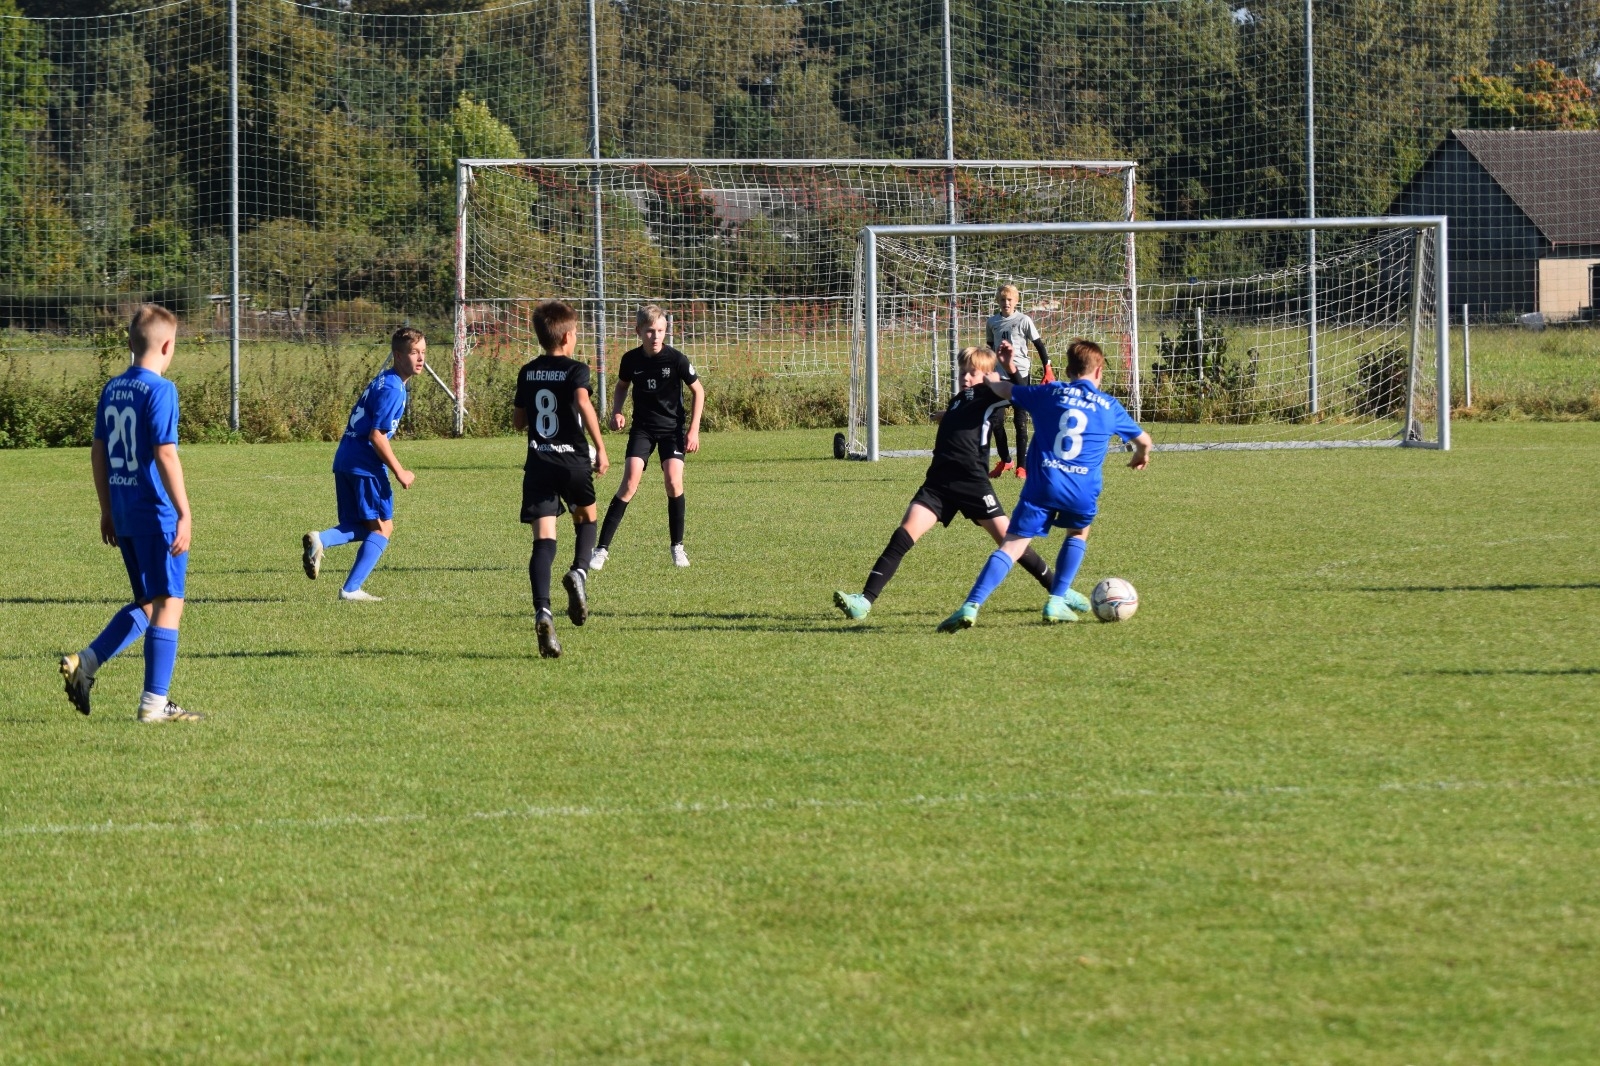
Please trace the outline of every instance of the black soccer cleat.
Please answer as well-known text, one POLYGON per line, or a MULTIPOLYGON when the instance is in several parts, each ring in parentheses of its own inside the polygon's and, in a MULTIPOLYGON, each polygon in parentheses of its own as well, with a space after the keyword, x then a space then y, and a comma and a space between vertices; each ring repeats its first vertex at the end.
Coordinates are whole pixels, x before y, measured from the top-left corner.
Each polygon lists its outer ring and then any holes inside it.
POLYGON ((562 653, 561 645, 556 635, 553 623, 553 618, 549 612, 541 610, 537 616, 536 627, 540 656, 546 658, 559 658, 562 653))
POLYGON ((568 596, 567 616, 574 626, 584 626, 588 616, 588 610, 586 594, 586 573, 573 567, 563 576, 563 584, 568 596))
POLYGON ((66 696, 72 704, 81 714, 88 716, 91 712, 90 691, 94 684, 94 677, 86 673, 82 668, 79 654, 68 654, 61 659, 59 668, 63 679, 66 696))

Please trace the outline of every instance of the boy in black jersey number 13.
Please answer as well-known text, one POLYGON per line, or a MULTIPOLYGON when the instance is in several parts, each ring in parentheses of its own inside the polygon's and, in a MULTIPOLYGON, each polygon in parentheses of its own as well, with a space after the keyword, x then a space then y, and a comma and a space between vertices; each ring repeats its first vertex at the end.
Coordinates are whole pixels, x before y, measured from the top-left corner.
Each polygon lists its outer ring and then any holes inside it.
POLYGON ((627 424, 622 412, 629 387, 633 386, 633 426, 628 439, 623 480, 608 508, 590 568, 598 572, 609 559, 609 547, 640 482, 652 449, 658 452, 666 487, 672 560, 679 568, 690 563, 684 546, 685 508, 683 478, 684 454, 698 451, 700 422, 704 404, 704 389, 686 355, 665 343, 668 326, 664 310, 652 303, 638 309, 635 330, 642 344, 622 356, 612 409, 611 428, 620 432, 627 424), (687 384, 692 395, 692 408, 686 433, 681 389, 687 384))
POLYGON ((577 627, 587 620, 586 582, 588 562, 594 547, 597 512, 593 473, 604 474, 610 465, 590 396, 590 371, 586 365, 571 358, 577 343, 578 315, 568 304, 553 301, 540 304, 534 312, 534 326, 543 354, 520 368, 514 402, 513 427, 528 432, 528 447, 523 484, 521 521, 534 526, 533 548, 529 563, 540 655, 549 658, 560 657, 561 647, 554 630, 550 596, 552 566, 557 550, 558 518, 570 508, 577 533, 573 564, 562 580, 568 595, 568 618, 577 627), (592 462, 585 431, 595 447, 592 462))

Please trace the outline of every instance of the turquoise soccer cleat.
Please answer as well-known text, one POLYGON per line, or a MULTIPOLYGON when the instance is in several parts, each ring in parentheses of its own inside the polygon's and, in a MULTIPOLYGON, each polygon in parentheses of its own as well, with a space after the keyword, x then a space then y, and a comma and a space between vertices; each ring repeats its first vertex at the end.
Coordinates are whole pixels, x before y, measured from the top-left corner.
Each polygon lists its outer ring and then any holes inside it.
POLYGON ((1077 616, 1071 608, 1069 598, 1062 596, 1049 596, 1043 608, 1043 621, 1048 624, 1071 623, 1077 621, 1077 616))
POLYGON ((978 614, 978 606, 968 603, 962 605, 957 611, 938 625, 937 631, 943 633, 953 633, 970 628, 974 625, 978 614))
POLYGON ((1079 614, 1089 614, 1092 609, 1091 603, 1087 597, 1069 587, 1061 598, 1069 609, 1079 614))
POLYGON ((872 604, 863 595, 836 591, 833 598, 834 605, 851 620, 860 620, 866 618, 870 612, 872 604))

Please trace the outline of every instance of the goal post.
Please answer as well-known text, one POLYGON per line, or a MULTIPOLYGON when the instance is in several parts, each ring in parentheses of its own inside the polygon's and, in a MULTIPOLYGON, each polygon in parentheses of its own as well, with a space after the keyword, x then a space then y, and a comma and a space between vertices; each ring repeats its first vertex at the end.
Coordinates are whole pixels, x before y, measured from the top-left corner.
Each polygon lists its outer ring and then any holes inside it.
MULTIPOLYGON (((946 285, 936 252, 952 234, 976 254, 956 266, 969 293, 984 294, 995 277, 982 252, 1002 242, 1085 241, 1044 263, 1050 269, 1015 278, 1024 291, 1023 310, 1053 321, 1055 329, 1040 326, 1056 352, 1073 335, 1096 339, 1110 354, 1105 384, 1150 431, 1159 450, 1189 450, 1405 446, 1449 449, 1448 219, 1443 216, 1195 221, 1107 221, 941 225, 868 225, 859 232, 852 384, 862 402, 853 405, 845 455, 874 461, 894 453, 881 448, 879 411, 886 354, 917 328, 919 306, 946 285), (1319 233, 1322 248, 1314 265, 1292 258, 1300 243, 1285 244, 1280 268, 1247 276, 1216 267, 1178 281, 1132 281, 1131 264, 1112 266, 1114 246, 1131 238, 1225 241, 1297 233, 1319 233), (1318 303, 1315 322, 1310 305, 1313 282, 1318 303)), ((977 315, 972 313, 971 344, 983 340, 977 315)))
MULTIPOLYGON (((596 406, 605 405, 606 352, 632 347, 632 312, 643 303, 657 303, 668 313, 673 343, 691 355, 698 371, 729 387, 800 378, 797 390, 819 405, 839 405, 852 364, 857 235, 863 225, 1127 219, 1135 203, 1137 164, 1121 160, 549 158, 509 159, 460 159, 457 170, 453 375, 459 431, 465 430, 471 360, 524 357, 533 344, 530 314, 539 301, 555 298, 574 304, 584 323, 579 353, 597 372, 596 406)), ((925 416, 954 364, 957 340, 951 292, 945 291, 939 336, 926 338, 917 395, 907 395, 902 417, 925 416)))

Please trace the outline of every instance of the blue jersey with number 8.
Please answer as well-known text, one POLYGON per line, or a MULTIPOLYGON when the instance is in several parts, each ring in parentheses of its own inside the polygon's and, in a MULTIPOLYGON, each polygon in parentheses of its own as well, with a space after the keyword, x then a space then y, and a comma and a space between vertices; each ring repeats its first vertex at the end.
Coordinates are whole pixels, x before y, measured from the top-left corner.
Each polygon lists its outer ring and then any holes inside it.
POLYGON ((175 385, 154 372, 135 365, 105 384, 96 412, 93 437, 105 445, 113 529, 120 536, 171 535, 177 528, 178 516, 154 462, 155 449, 162 444, 177 444, 179 405, 175 385))
POLYGON ((1027 479, 1020 498, 1050 510, 1063 511, 1089 518, 1094 516, 1103 481, 1102 469, 1112 435, 1129 442, 1143 433, 1117 399, 1099 390, 1086 378, 1034 386, 1017 386, 1012 389, 1012 402, 1032 415, 1036 428, 1026 458, 1027 479))

